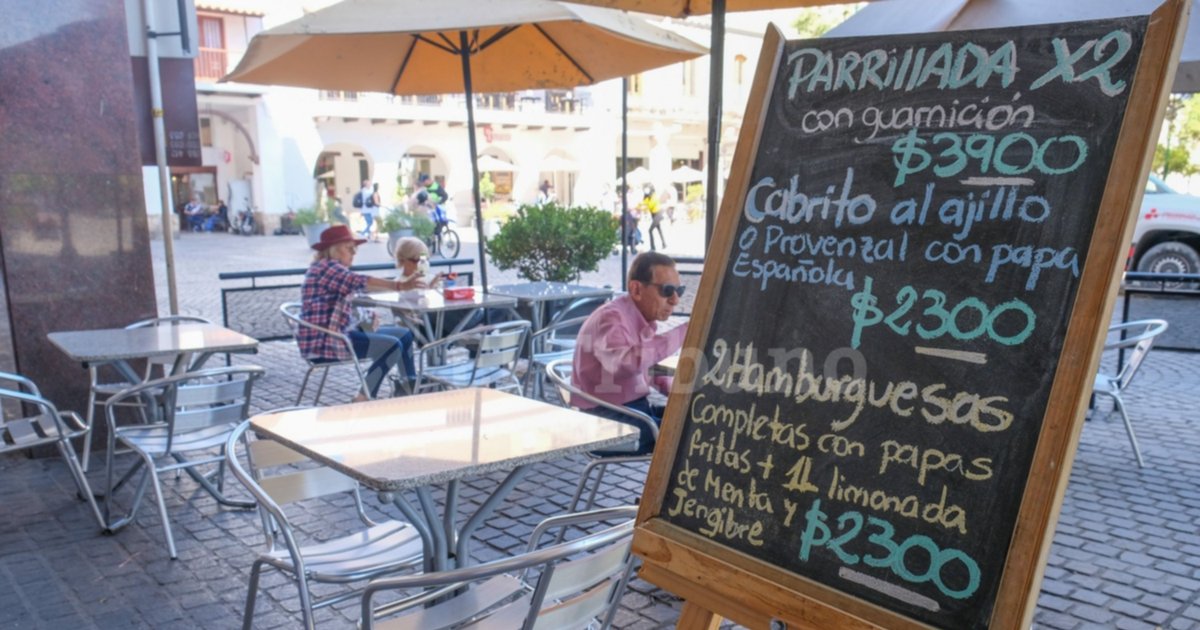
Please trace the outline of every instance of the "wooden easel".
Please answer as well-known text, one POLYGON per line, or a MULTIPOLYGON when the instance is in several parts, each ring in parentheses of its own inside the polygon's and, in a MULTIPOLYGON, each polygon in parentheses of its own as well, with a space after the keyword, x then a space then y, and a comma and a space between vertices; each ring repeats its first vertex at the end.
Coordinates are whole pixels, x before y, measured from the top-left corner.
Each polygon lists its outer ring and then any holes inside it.
MULTIPOLYGON (((708 339, 737 230, 769 107, 770 93, 778 83, 784 40, 779 30, 771 26, 766 35, 735 156, 734 164, 704 271, 683 354, 644 491, 633 543, 633 552, 643 560, 640 577, 686 600, 677 626, 682 629, 716 629, 725 618, 755 630, 850 628, 929 628, 927 624, 791 572, 661 519, 671 474, 683 443, 690 394, 680 391, 679 383, 695 383, 698 366, 686 357, 698 355, 708 339)), ((1137 207, 1143 187, 1187 21, 1189 0, 1165 0, 1150 16, 1108 177, 1051 391, 988 627, 1016 630, 1030 625, 1046 559, 1078 440, 1093 376, 1097 367, 1125 253, 1134 223, 1130 209, 1137 207)))

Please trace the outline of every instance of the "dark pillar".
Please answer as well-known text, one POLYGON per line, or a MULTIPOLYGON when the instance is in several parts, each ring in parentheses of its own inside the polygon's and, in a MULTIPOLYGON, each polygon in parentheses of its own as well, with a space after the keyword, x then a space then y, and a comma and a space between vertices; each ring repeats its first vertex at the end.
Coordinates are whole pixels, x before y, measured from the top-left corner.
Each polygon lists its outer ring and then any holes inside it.
POLYGON ((8 15, 29 18, 6 20, 0 30, 0 136, 4 141, 0 157, 0 263, 6 300, 0 323, 0 360, 11 357, 0 369, 14 369, 35 380, 45 395, 63 409, 85 412, 88 373, 50 344, 45 336, 51 331, 118 327, 157 313, 134 115, 132 81, 124 2, 120 0, 80 0, 66 4, 39 0, 13 0, 6 5, 8 15))

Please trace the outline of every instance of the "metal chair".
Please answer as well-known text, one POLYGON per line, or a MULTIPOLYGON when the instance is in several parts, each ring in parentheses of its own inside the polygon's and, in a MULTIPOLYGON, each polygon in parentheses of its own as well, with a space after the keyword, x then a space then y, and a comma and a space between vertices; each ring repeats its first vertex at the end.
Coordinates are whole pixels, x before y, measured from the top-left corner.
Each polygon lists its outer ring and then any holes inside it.
POLYGON ((1158 319, 1149 319, 1116 325, 1109 328, 1108 335, 1119 334, 1121 338, 1105 343, 1104 350, 1119 350, 1124 351, 1131 348, 1126 362, 1117 374, 1111 375, 1100 373, 1095 376, 1093 393, 1113 397, 1115 407, 1121 416, 1139 467, 1144 467, 1144 463, 1122 395, 1133 379, 1142 363, 1152 347, 1156 337, 1167 330, 1168 322, 1158 319))
POLYGON ((522 319, 499 324, 479 327, 440 339, 421 347, 415 358, 417 372, 414 388, 415 392, 436 388, 459 389, 469 387, 494 387, 520 394, 522 386, 516 375, 517 364, 530 329, 530 322, 522 319), (451 356, 450 349, 470 346, 466 359, 441 363, 440 359, 451 356))
POLYGON ((370 390, 366 383, 365 372, 362 365, 362 359, 357 358, 352 344, 348 336, 341 332, 313 324, 302 319, 300 315, 302 306, 300 302, 288 302, 280 306, 281 313, 288 322, 294 337, 298 331, 299 327, 306 327, 334 337, 344 344, 351 359, 339 361, 320 362, 305 358, 308 368, 303 379, 295 404, 299 405, 303 398, 310 377, 315 370, 324 370, 312 405, 318 405, 330 368, 349 365, 354 367, 363 394, 371 398, 370 390))
MULTIPOLYGON (((95 365, 89 366, 90 385, 86 421, 89 430, 85 437, 82 452, 82 468, 85 472, 89 469, 92 446, 92 434, 90 430, 94 425, 95 410, 103 405, 107 398, 128 387, 139 382, 145 382, 156 377, 156 367, 158 376, 167 376, 176 361, 176 357, 158 357, 148 359, 144 375, 139 381, 131 382, 126 380, 100 383, 100 366, 95 365)), ((176 325, 192 323, 201 324, 213 324, 210 320, 198 316, 174 315, 146 319, 124 326, 127 330, 168 325, 176 325)), ((141 404, 132 404, 128 406, 144 409, 141 404)))
POLYGON ((541 398, 541 387, 545 366, 553 361, 572 358, 576 344, 575 335, 588 316, 582 316, 556 322, 530 335, 530 343, 531 353, 523 381, 523 389, 526 396, 541 398))
POLYGON ((266 541, 266 549, 260 553, 252 565, 243 623, 246 630, 252 627, 259 582, 264 566, 272 567, 294 582, 298 590, 305 627, 314 628, 313 610, 358 596, 362 588, 319 597, 310 590, 311 583, 347 584, 419 568, 423 559, 422 542, 415 528, 394 520, 376 523, 366 515, 356 481, 330 468, 316 465, 305 456, 275 441, 262 439, 247 441, 244 437, 251 423, 245 420, 228 436, 225 449, 228 465, 234 476, 253 496, 258 505, 266 541), (335 539, 301 545, 282 506, 335 493, 351 493, 357 512, 365 528, 335 539), (237 460, 235 448, 238 441, 245 443, 249 472, 237 460))
POLYGON ((371 582, 362 593, 361 627, 365 630, 424 630, 458 628, 549 629, 610 627, 633 565, 629 550, 636 507, 627 506, 552 517, 539 524, 532 534, 525 553, 480 565, 433 573, 383 579, 371 582), (593 525, 616 519, 623 521, 568 542, 560 542, 538 549, 541 538, 556 528, 593 525), (375 610, 372 597, 383 590, 429 590, 375 610), (376 615, 407 613, 376 622, 376 615), (429 603, 455 593, 434 606, 429 603))
POLYGON ((184 470, 219 502, 225 505, 248 508, 255 504, 230 500, 223 494, 224 450, 227 437, 237 424, 247 418, 253 383, 266 372, 256 365, 201 370, 149 381, 126 389, 110 397, 104 405, 109 428, 104 509, 108 531, 115 532, 127 525, 136 515, 148 484, 152 483, 170 556, 173 560, 177 555, 159 475, 166 471, 184 470), (118 426, 114 410, 124 401, 144 400, 144 392, 154 392, 160 421, 144 424, 118 426), (139 471, 143 472, 126 515, 113 520, 114 493, 139 471), (115 452, 118 445, 128 448, 138 456, 138 460, 119 480, 115 481, 115 452), (213 463, 217 468, 208 475, 199 474, 194 468, 213 463), (198 459, 186 459, 186 454, 198 454, 198 459), (215 486, 209 477, 216 477, 215 486))
POLYGON ((55 405, 42 396, 37 386, 28 378, 12 373, 0 372, 0 409, 21 411, 12 418, 7 412, 0 415, 0 456, 16 451, 47 445, 55 446, 66 463, 81 497, 89 502, 93 514, 102 529, 106 524, 100 511, 70 440, 89 434, 90 428, 73 412, 59 412, 55 405), (35 415, 24 415, 31 406, 36 409, 35 415))
MULTIPOLYGON (((547 375, 558 389, 564 406, 573 406, 573 402, 580 400, 590 402, 597 406, 626 416, 628 423, 651 433, 656 443, 658 435, 658 423, 648 415, 621 405, 613 404, 586 393, 571 383, 570 374, 572 367, 570 360, 562 359, 550 363, 544 368, 547 375)), ((653 453, 622 455, 604 455, 588 453, 589 461, 582 473, 568 508, 568 512, 574 512, 594 470, 597 478, 590 492, 584 510, 591 510, 595 504, 595 500, 603 478, 609 465, 651 461, 653 453)))

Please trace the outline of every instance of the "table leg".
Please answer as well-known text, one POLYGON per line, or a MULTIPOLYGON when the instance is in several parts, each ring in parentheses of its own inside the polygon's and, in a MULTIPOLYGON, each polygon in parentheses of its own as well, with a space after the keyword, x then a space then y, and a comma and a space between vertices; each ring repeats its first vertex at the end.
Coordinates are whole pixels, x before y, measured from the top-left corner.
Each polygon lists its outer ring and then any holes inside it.
POLYGON ((436 570, 442 571, 454 568, 454 564, 449 552, 446 533, 438 525, 439 519, 436 504, 428 487, 421 487, 416 490, 418 498, 433 538, 435 553, 434 562, 436 570))
POLYGON ((392 502, 401 512, 422 538, 424 559, 424 572, 430 572, 436 570, 435 561, 436 550, 433 534, 429 525, 424 516, 409 503, 400 492, 380 492, 379 497, 382 502, 392 502))
MULTIPOLYGON (((465 566, 470 564, 470 554, 469 547, 472 534, 495 510, 498 505, 507 495, 522 479, 529 470, 529 465, 522 465, 511 471, 505 479, 468 520, 458 532, 458 539, 454 556, 459 560, 459 566, 465 566)), ((448 510, 452 507, 447 505, 448 510)))

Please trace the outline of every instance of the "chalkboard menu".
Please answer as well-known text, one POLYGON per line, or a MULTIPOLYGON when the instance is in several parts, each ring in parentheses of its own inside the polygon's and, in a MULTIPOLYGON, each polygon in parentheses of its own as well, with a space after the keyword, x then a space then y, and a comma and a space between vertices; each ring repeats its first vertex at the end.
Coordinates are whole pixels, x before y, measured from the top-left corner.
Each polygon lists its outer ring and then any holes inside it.
POLYGON ((943 628, 981 628, 989 624, 1073 311, 1148 24, 1145 16, 1082 23, 892 37, 793 41, 784 43, 769 85, 746 187, 722 209, 729 246, 706 261, 721 275, 690 388, 679 382, 672 403, 683 424, 657 515, 669 524, 915 621, 943 628))

